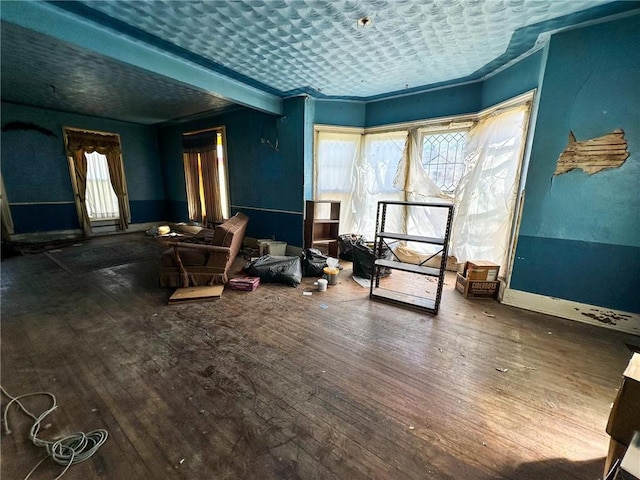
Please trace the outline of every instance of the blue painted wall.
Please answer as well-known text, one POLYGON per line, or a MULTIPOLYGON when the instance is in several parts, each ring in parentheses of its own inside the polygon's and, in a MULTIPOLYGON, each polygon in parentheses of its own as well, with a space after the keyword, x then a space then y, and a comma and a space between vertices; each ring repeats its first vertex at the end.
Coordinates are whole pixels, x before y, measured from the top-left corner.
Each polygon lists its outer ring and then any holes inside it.
POLYGON ((526 197, 511 285, 514 289, 633 312, 640 312, 640 298, 637 293, 637 273, 640 268, 640 197, 638 186, 640 175, 640 91, 637 84, 640 77, 640 16, 636 15, 628 18, 555 35, 551 40, 540 95, 540 102, 526 186, 526 197), (579 169, 554 178, 553 174, 558 157, 566 146, 570 129, 579 141, 597 137, 620 128, 624 130, 630 156, 620 168, 607 170, 590 176, 579 169))
POLYGON ((482 82, 477 82, 471 84, 439 89, 423 93, 414 94, 383 100, 379 100, 367 103, 365 126, 370 127, 396 123, 427 119, 478 112, 481 108, 482 82))
POLYGON ((337 100, 325 100, 321 99, 315 101, 315 118, 314 122, 318 124, 333 125, 355 127, 364 127, 366 116, 366 103, 359 101, 337 100))
POLYGON ((368 127, 475 112, 539 86, 539 106, 526 185, 526 196, 511 285, 514 289, 639 313, 640 305, 634 288, 640 266, 640 197, 637 186, 640 175, 640 90, 636 84, 640 75, 640 17, 636 16, 554 35, 547 50, 537 52, 482 82, 369 102, 311 100, 301 97, 284 100, 282 118, 244 108, 221 115, 157 129, 113 121, 2 103, 2 125, 12 121, 31 122, 54 131, 58 139, 31 132, 6 132, 2 134, 2 170, 10 202, 35 204, 12 207, 17 233, 78 228, 67 165, 62 143, 62 125, 116 132, 121 135, 132 210, 132 222, 188 219, 180 137, 185 132, 223 125, 227 126, 230 196, 234 210, 243 209, 251 218, 248 235, 259 238, 274 237, 294 245, 302 245, 303 201, 310 196, 312 142, 311 123, 368 127), (618 128, 625 129, 631 155, 624 166, 589 176, 578 170, 553 178, 555 162, 566 145, 569 129, 581 140, 599 136, 618 128))
POLYGON ((225 125, 226 131, 229 178, 229 189, 232 212, 242 211, 250 217, 247 232, 248 236, 259 238, 275 238, 297 246, 302 246, 303 224, 305 136, 305 108, 307 100, 303 96, 284 100, 282 118, 245 108, 221 115, 204 118, 159 129, 160 147, 162 153, 163 169, 167 185, 166 191, 171 221, 188 221, 184 173, 182 159, 181 134, 188 132, 225 125))
POLYGON ((409 94, 392 98, 366 102, 339 100, 315 100, 315 124, 356 127, 370 127, 478 112, 489 107, 538 87, 543 59, 543 50, 538 51, 485 80, 447 88, 441 88, 426 92, 409 94))
MULTIPOLYGON (((610 308, 636 312, 640 311, 636 276, 640 268, 640 196, 637 185, 640 178, 640 114, 640 89, 636 86, 640 73, 640 44, 639 15, 554 35, 547 49, 538 51, 482 82, 366 103, 364 126, 368 127, 475 112, 538 87, 539 102, 526 185, 526 197, 511 285, 514 289, 610 308), (569 130, 573 130, 580 141, 606 134, 617 128, 625 129, 631 155, 623 167, 590 176, 578 170, 553 179, 557 158, 566 145, 569 130)), ((316 108, 316 123, 359 126, 358 122, 331 119, 354 118, 338 115, 335 104, 318 101, 316 108)))
POLYGON ((1 144, 2 162, 1 167, 9 202, 24 205, 13 205, 11 209, 16 234, 60 230, 79 229, 68 165, 63 142, 63 126, 120 133, 123 154, 124 168, 129 192, 132 223, 156 222, 165 219, 164 193, 162 175, 159 165, 156 132, 154 128, 122 122, 17 105, 2 102, 1 121, 3 126, 11 122, 26 122, 50 130, 56 137, 47 136, 33 130, 3 131, 1 144))
POLYGON ((544 51, 540 49, 527 57, 496 74, 486 79, 482 84, 480 108, 483 109, 487 108, 531 90, 538 88, 544 59, 544 51))

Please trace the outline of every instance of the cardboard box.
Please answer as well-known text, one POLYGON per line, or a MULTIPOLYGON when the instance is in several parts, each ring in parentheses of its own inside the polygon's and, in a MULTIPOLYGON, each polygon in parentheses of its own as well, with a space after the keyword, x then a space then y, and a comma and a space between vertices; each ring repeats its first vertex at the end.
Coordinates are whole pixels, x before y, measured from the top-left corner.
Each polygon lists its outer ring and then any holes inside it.
POLYGON ((482 281, 470 280, 458 272, 456 282, 456 289, 466 298, 495 298, 498 292, 500 281, 482 281))
POLYGON ((480 260, 476 261, 467 261, 464 268, 463 274, 468 280, 487 281, 497 281, 500 266, 494 263, 487 261, 480 260))
POLYGON ((631 442, 622 460, 616 480, 635 480, 640 479, 640 431, 637 431, 633 437, 631 442))
POLYGON ((229 285, 231 289, 245 291, 254 291, 259 286, 260 282, 260 277, 237 277, 229 280, 229 285))
POLYGON ((632 438, 635 431, 640 429, 640 353, 634 353, 624 373, 622 383, 611 410, 606 430, 612 439, 626 446, 630 444, 632 438))

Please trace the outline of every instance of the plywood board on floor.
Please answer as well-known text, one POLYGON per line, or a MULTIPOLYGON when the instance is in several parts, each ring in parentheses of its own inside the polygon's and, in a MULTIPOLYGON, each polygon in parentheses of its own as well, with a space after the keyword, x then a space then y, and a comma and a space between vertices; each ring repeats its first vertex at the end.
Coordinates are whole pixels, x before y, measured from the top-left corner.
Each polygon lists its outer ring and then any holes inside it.
POLYGON ((169 304, 183 303, 214 300, 221 297, 224 289, 224 285, 214 285, 212 286, 204 286, 179 288, 173 293, 169 299, 169 304))

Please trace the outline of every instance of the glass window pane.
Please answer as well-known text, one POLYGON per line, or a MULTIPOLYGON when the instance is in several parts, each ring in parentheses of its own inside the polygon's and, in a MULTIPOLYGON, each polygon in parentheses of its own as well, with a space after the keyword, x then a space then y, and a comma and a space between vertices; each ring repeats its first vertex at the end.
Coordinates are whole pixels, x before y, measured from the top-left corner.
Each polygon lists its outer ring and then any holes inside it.
POLYGON ((465 169, 465 160, 467 137, 467 131, 461 131, 459 132, 452 132, 432 134, 425 134, 423 137, 423 144, 422 165, 429 176, 440 189, 447 193, 452 193, 455 189, 461 178, 465 169))

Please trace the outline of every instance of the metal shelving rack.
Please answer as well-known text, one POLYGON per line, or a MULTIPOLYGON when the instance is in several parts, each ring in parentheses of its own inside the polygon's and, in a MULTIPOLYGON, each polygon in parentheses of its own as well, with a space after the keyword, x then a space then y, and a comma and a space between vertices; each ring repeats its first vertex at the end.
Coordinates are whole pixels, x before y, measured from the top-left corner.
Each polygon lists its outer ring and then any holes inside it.
POLYGON ((448 248, 454 209, 453 205, 444 203, 428 203, 397 201, 379 201, 377 210, 376 229, 374 252, 375 257, 369 298, 416 308, 437 315, 440 303, 448 254, 448 248), (442 237, 435 238, 401 233, 387 232, 385 228, 387 209, 390 205, 405 208, 429 208, 448 209, 446 224, 442 237), (434 297, 422 296, 387 289, 380 287, 381 268, 398 270, 438 278, 436 293, 434 297), (438 246, 440 249, 419 264, 402 262, 390 247, 394 243, 405 241, 424 243, 438 246), (440 268, 425 267, 424 263, 441 254, 440 268), (387 247, 396 259, 390 260, 382 258, 383 247, 387 247))

